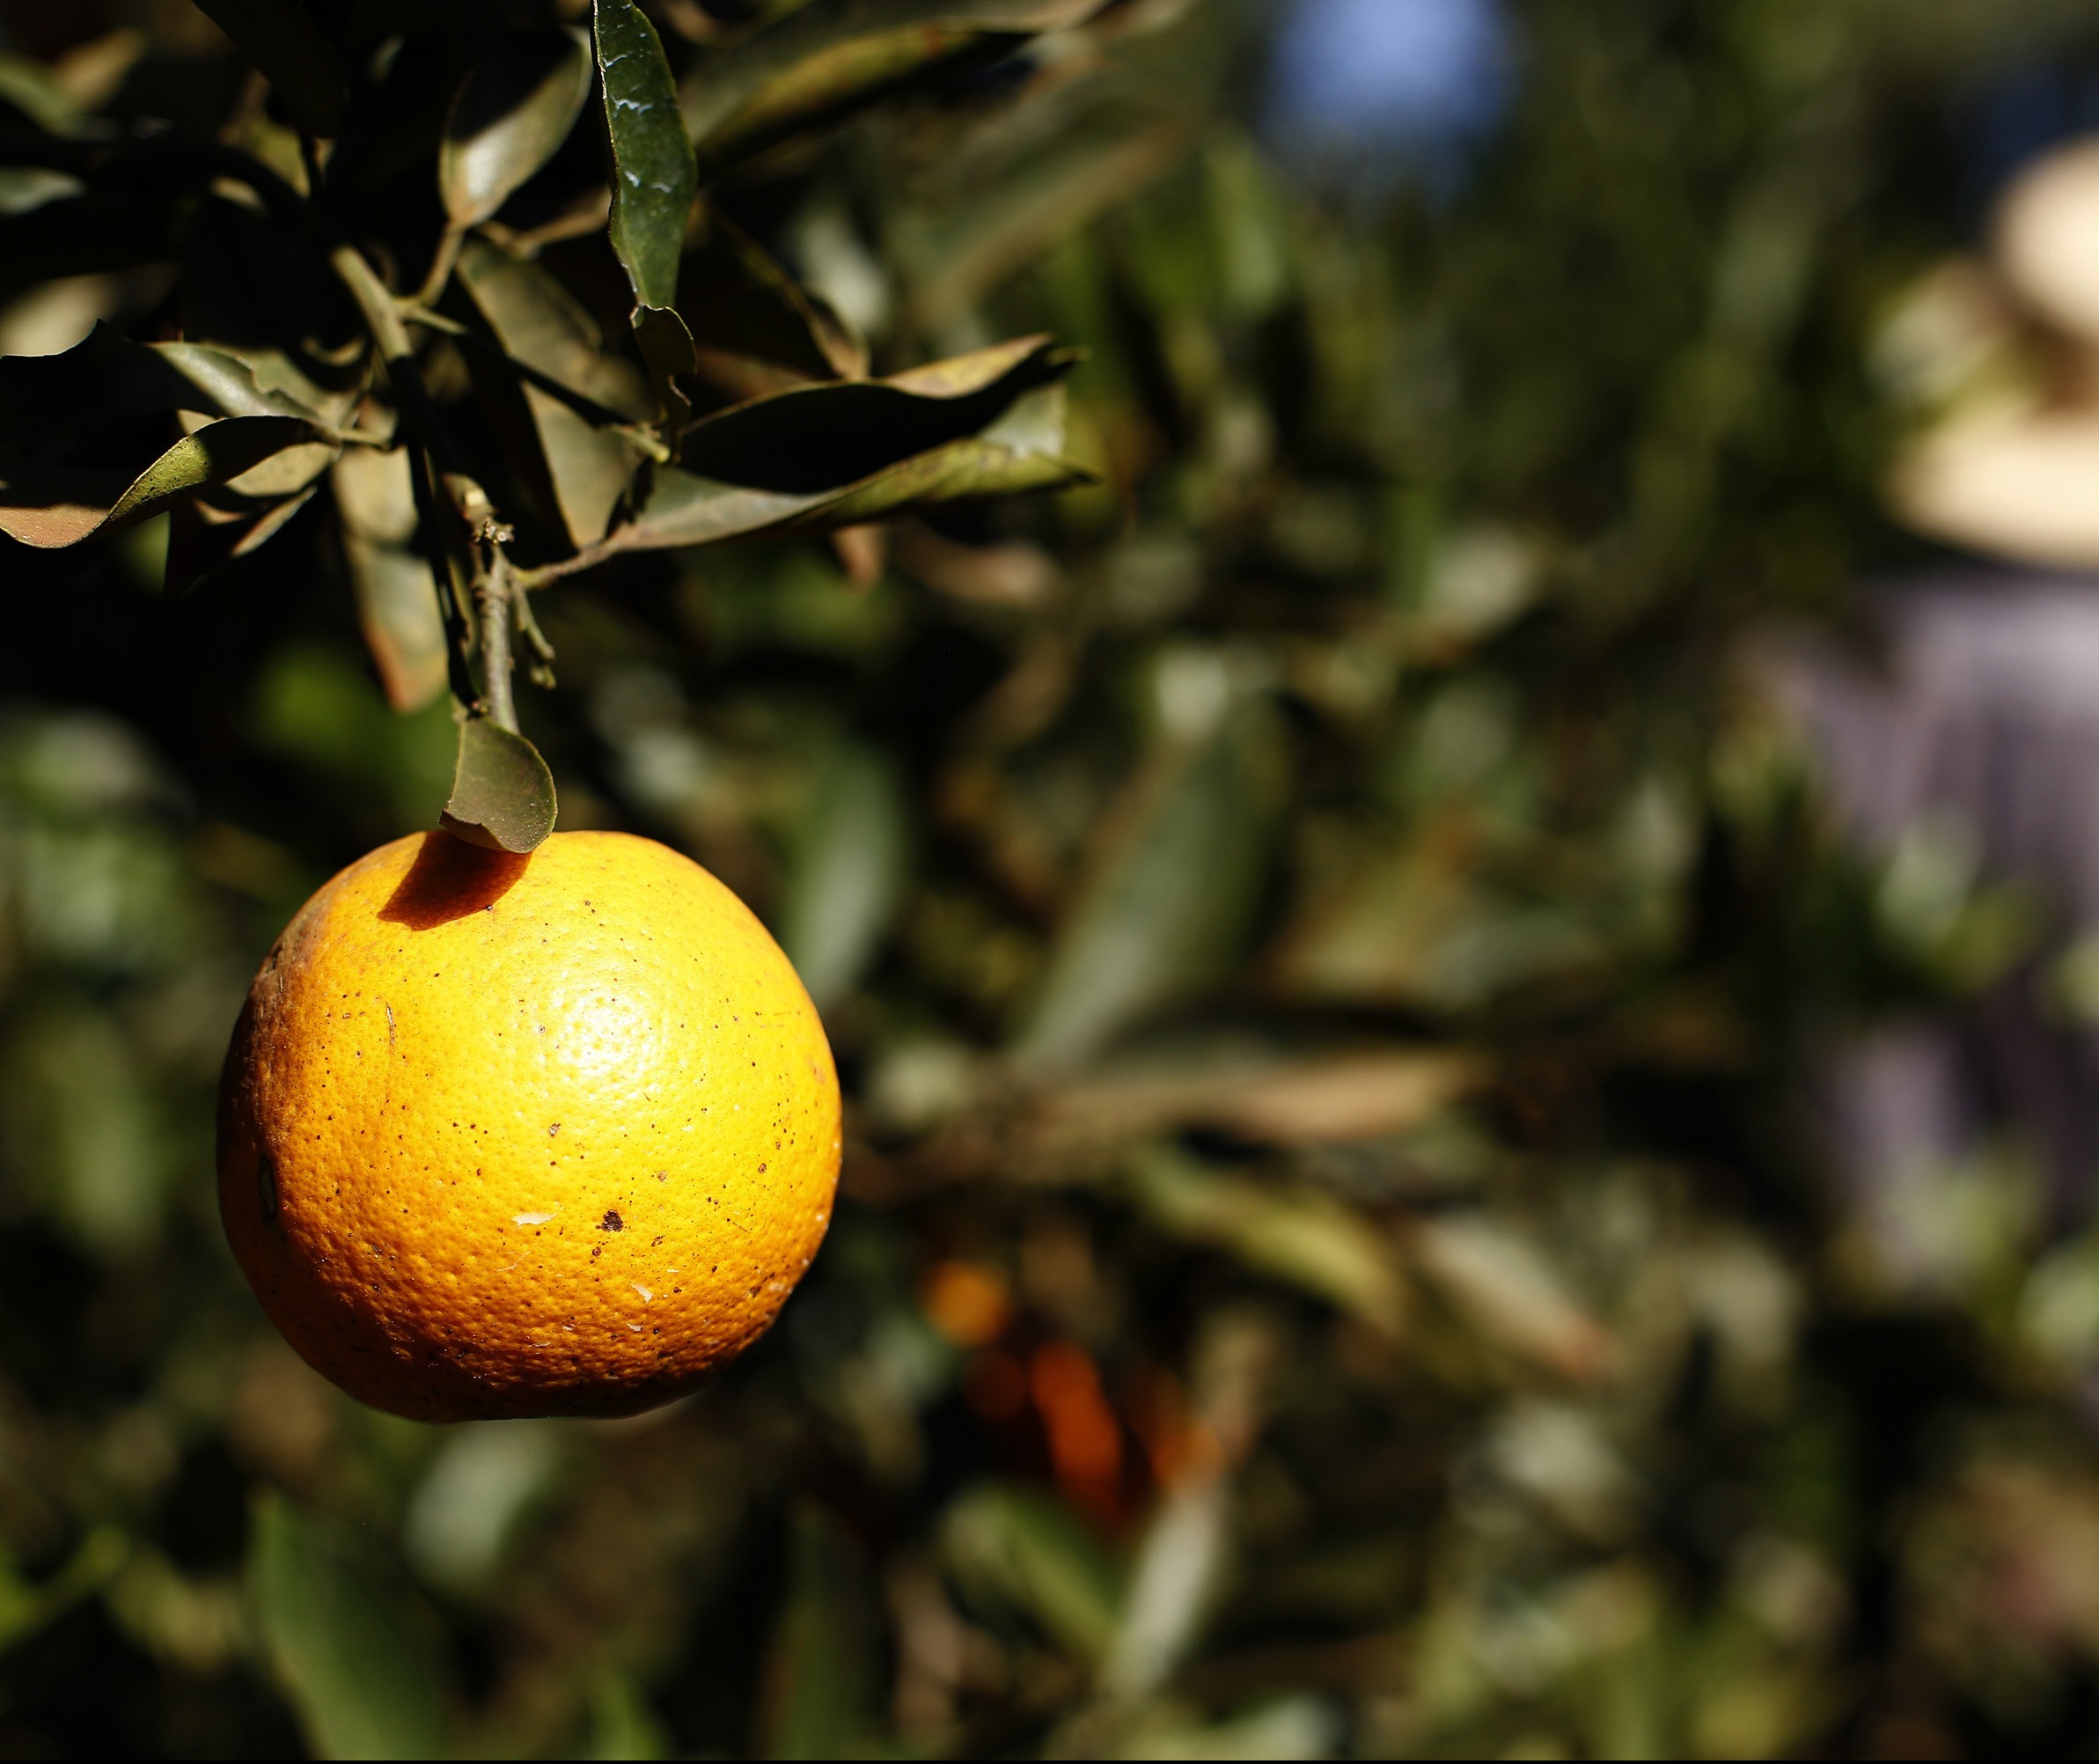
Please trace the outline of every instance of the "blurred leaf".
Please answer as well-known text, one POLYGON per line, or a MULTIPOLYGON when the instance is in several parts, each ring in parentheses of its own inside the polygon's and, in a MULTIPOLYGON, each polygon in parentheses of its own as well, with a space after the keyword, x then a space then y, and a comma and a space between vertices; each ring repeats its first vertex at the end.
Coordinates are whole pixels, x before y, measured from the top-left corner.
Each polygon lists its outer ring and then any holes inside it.
POLYGON ((472 1593, 483 1587, 502 1562, 503 1552, 531 1506, 545 1496, 561 1466, 562 1437, 557 1423, 519 1421, 488 1423, 451 1433, 415 1491, 403 1520, 402 1542, 410 1561, 427 1584, 454 1593, 472 1593))
POLYGON ((595 40, 615 172, 610 237, 640 306, 669 309, 676 305, 679 254, 698 185, 692 148, 679 115, 676 87, 657 32, 632 0, 594 0, 595 40))
POLYGON ((1100 10, 1105 0, 813 0, 695 67, 679 91, 686 126, 711 176, 737 160, 799 129, 833 124, 914 73, 972 48, 987 33, 1024 33, 1077 23, 1100 10))
POLYGON ((231 37, 242 54, 267 77, 289 113, 302 129, 321 137, 334 136, 341 121, 345 88, 338 57, 299 0, 195 0, 198 6, 231 37))
POLYGON ((103 530, 148 517, 198 489, 226 482, 290 450, 327 440, 312 424, 300 418, 247 415, 214 422, 175 444, 136 478, 76 467, 37 466, 0 461, 0 532, 40 549, 72 546, 103 530))
POLYGON ((467 227, 491 217, 509 197, 551 160, 568 137, 590 93, 593 72, 592 49, 586 33, 571 28, 538 33, 503 30, 462 84, 448 119, 437 165, 439 186, 447 214, 454 226, 467 227))
POLYGON ((1479 1216, 1452 1216, 1419 1222, 1413 1229, 1407 1244, 1413 1262, 1466 1322, 1506 1348, 1574 1379, 1587 1380, 1600 1375, 1611 1361, 1616 1347, 1609 1333, 1567 1292, 1565 1283, 1535 1245, 1496 1221, 1479 1216))
POLYGON ((583 410, 530 379, 522 386, 553 495, 569 542, 577 548, 602 537, 640 456, 633 443, 609 429, 608 419, 640 420, 650 414, 648 396, 630 363, 604 353, 597 327, 553 277, 538 265, 519 261, 482 240, 469 239, 462 250, 458 268, 461 283, 509 356, 587 403, 583 410))
POLYGON ((1370 1219, 1325 1194, 1211 1172, 1185 1155, 1155 1146, 1134 1158, 1128 1175, 1134 1198, 1155 1224, 1171 1234, 1222 1247, 1248 1267, 1325 1299, 1388 1334, 1398 1334, 1405 1315, 1405 1290, 1397 1255, 1386 1233, 1370 1219))
POLYGON ((702 365, 719 384, 749 386, 748 397, 775 389, 779 375, 804 379, 862 377, 868 367, 866 350, 827 308, 820 305, 768 254, 720 210, 709 209, 704 238, 687 258, 682 278, 686 290, 680 308, 702 353, 702 365), (767 368, 775 383, 760 383, 767 368))
POLYGON ((54 134, 70 134, 78 126, 80 113, 46 66, 26 55, 0 51, 0 101, 12 106, 36 126, 54 134))
POLYGON ((589 1727, 584 1745, 577 1756, 592 1760, 654 1760, 676 1755, 670 1737, 642 1687, 623 1672, 608 1671, 599 1677, 591 1690, 589 1727))
POLYGON ((757 1755, 773 1759, 832 1759, 861 1754, 880 1726, 876 1621, 864 1562, 836 1518, 806 1502, 797 1506, 789 1519, 785 1598, 767 1659, 757 1755))
POLYGON ((1266 853, 1266 800, 1272 793, 1279 731, 1258 702, 1225 712, 1207 739, 1169 742, 1132 783, 1111 814, 1104 847, 1059 933, 1041 989, 1015 1041, 1016 1059, 1042 1068, 1082 1064, 1142 1014, 1170 1003, 1215 972, 1244 930, 1266 853))
POLYGON ((796 844, 780 924, 781 943, 819 1011, 830 1007, 855 982, 872 958, 902 896, 910 853, 907 801, 892 768, 879 753, 856 742, 848 742, 823 768, 796 844))
POLYGON ((437 1633, 429 1613, 369 1540, 336 1520, 309 1512, 272 1491, 256 1502, 247 1571, 263 1653, 299 1715, 309 1742, 319 1756, 341 1759, 429 1759, 444 1754, 446 1687, 437 1633))
POLYGON ((1206 1046, 1169 1066, 1120 1068, 1112 1075, 1045 1090, 1036 1104, 1054 1129, 1112 1140, 1192 1126, 1225 1129, 1244 1139, 1281 1144, 1314 1145, 1382 1138, 1418 1126, 1481 1082, 1487 1069, 1474 1057, 1437 1047, 1335 1053, 1317 1058, 1251 1060, 1206 1046))
POLYGON ((1083 1661, 1102 1658, 1116 1634, 1126 1581, 1122 1570, 1066 1508, 1017 1488, 987 1483, 960 1496, 949 1509, 941 1527, 942 1556, 948 1571, 971 1602, 1012 1611, 1033 1621, 1049 1640, 1083 1661))
POLYGON ((107 1585, 133 1553, 129 1539, 115 1527, 104 1525, 94 1529, 60 1568, 41 1584, 33 1584, 18 1577, 11 1560, 0 1553, 0 1652, 38 1632, 59 1616, 107 1585))
POLYGON ((362 631, 389 702, 399 711, 417 710, 435 700, 444 689, 447 675, 445 637, 436 580, 416 545, 416 516, 409 462, 406 450, 356 449, 347 452, 333 469, 332 482, 362 631))
POLYGON ((533 849, 552 833, 557 814, 553 776, 535 747, 522 736, 501 727, 485 717, 472 717, 460 724, 458 758, 450 796, 440 818, 444 827, 456 835, 490 849, 521 853, 533 849))
POLYGON ((911 255, 923 268, 908 305, 914 322, 935 330, 951 323, 1002 283, 1077 232, 1098 213, 1126 202, 1185 152, 1191 136, 1186 123, 1147 117, 1102 120, 1096 127, 1075 133, 971 202, 958 205, 911 255))

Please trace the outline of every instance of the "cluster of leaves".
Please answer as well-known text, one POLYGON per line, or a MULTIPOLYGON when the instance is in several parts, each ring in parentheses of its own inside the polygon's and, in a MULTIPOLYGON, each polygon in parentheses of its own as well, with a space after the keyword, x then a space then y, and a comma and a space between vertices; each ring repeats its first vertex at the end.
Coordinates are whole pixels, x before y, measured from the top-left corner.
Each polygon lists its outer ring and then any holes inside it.
POLYGON ((1881 1012, 1933 1009, 2003 961, 2005 908, 1920 843, 1870 861, 1833 849, 1794 741, 1743 681, 1743 637, 1838 606, 1857 569, 1899 555, 1872 490, 1890 425, 1861 362, 1875 304, 1943 239, 1935 108, 2013 28, 1993 6, 1533 0, 1518 107, 1461 190, 1375 202, 1280 172, 1245 124, 1259 36, 1223 7, 855 0, 738 9, 650 3, 692 151, 622 146, 619 89, 641 14, 417 5, 343 7, 348 35, 278 29, 303 7, 207 5, 268 82, 180 7, 76 4, 0 77, 24 122, 0 218, 1 342, 52 309, 112 320, 74 351, 0 364, 0 443, 30 486, 4 511, 31 538, 142 523, 10 562, 18 628, 0 679, 0 1736, 18 1750, 432 1755, 1753 1755, 2089 1747, 2099 1498, 2081 1389, 2099 1340, 2099 1260, 2036 1204, 2015 1156, 1912 1186, 1916 1216, 1875 1222, 1831 1185, 1805 1120, 1809 1062, 1881 1012), (459 781, 444 683, 491 729, 487 604, 531 594, 561 685, 525 699, 570 825, 627 825, 691 850, 765 913, 823 1007, 847 1083, 849 1155, 833 1238, 771 1338, 696 1400, 638 1422, 422 1429, 349 1405, 268 1334, 220 1246, 209 1178, 208 1086, 251 964, 308 888, 379 838, 428 825, 459 781), (708 195, 684 232, 607 202, 607 166, 708 195), (153 516, 151 474, 247 461, 153 516), (1092 351, 1068 381, 1046 334, 1092 351))

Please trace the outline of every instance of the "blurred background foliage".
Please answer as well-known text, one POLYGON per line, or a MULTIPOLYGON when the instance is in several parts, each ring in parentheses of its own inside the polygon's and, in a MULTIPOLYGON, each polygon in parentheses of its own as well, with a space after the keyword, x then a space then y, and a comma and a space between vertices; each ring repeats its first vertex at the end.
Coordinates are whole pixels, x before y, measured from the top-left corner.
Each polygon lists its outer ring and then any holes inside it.
MULTIPOLYGON (((165 522, 51 553, 4 544, 9 630, 0 658, 0 1749, 11 1755, 1292 1757, 2085 1754, 2099 1738, 2099 1250, 2012 1139, 1912 1192, 1905 1258, 1859 1216, 1817 1131, 1817 1072, 1865 1028, 1948 1008, 2029 951, 2043 915, 1924 832, 1875 856, 1835 839, 1802 739, 1759 685, 1759 647, 1783 627, 1847 629, 1859 577, 1929 555, 1882 515, 1879 484, 1905 415, 1870 364, 1875 325, 2038 139, 2090 120, 2099 37, 2082 7, 1965 0, 1127 1, 1050 31, 986 37, 867 114, 746 160, 713 198, 871 342, 877 372, 1041 330, 1082 345, 1067 438, 1098 484, 821 538, 620 558, 539 597, 560 686, 519 692, 571 827, 628 827, 691 852, 766 915, 825 1009, 848 1096, 844 1192, 827 1249, 767 1341, 698 1397, 637 1421, 425 1428, 360 1409, 317 1379, 265 1326, 220 1240, 210 1176, 211 1084, 248 974, 305 893, 371 844, 433 823, 451 773, 447 715, 390 709, 341 576, 334 495, 189 592, 164 592, 165 522)), ((170 114, 268 154, 290 134, 187 0, 0 4, 0 100, 9 126, 170 114)), ((49 187, 0 183, 0 352, 55 353, 99 320, 173 336, 167 265, 33 257, 49 187)), ((661 0, 646 7, 694 75, 782 5, 661 0)))

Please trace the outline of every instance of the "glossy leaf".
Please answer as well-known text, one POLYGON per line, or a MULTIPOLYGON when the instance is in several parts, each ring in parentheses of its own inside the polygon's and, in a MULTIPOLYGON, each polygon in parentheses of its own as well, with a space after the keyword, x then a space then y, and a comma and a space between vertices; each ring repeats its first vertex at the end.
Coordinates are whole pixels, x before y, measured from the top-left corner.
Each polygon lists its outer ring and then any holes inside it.
POLYGON ((632 0, 594 0, 595 40, 615 173, 610 236, 639 306, 669 308, 675 305, 679 254, 698 184, 693 151, 679 114, 675 85, 656 29, 632 0))
POLYGON ((342 117, 345 87, 338 56, 300 0, 196 0, 197 6, 224 31, 246 57, 267 77, 287 111, 301 129, 321 137, 335 136, 342 117))
POLYGON ((1100 10, 1105 0, 814 0, 695 68, 679 92, 686 123, 709 176, 738 159, 802 129, 840 121, 904 79, 972 48, 987 34, 1024 33, 1078 23, 1100 10))
POLYGON ((447 214, 454 226, 471 226, 495 215, 505 201, 551 160, 567 138, 590 94, 593 69, 590 41, 583 31, 570 30, 540 33, 503 32, 466 77, 448 117, 437 165, 439 187, 447 214))
POLYGON ((451 792, 440 818, 445 828, 473 843, 514 853, 530 852, 554 830, 557 809, 554 781, 543 758, 528 740, 482 717, 473 717, 460 725, 458 755, 451 792))
POLYGON ((313 425, 299 418, 246 415, 216 421, 173 445, 135 478, 74 467, 0 461, 0 531, 40 549, 72 546, 103 530, 150 516, 180 497, 207 486, 228 483, 290 450, 326 441, 313 425))
POLYGON ((410 1590, 363 1536, 335 1520, 312 1514, 273 1493, 259 1502, 254 1512, 247 1578, 264 1657, 290 1699, 316 1754, 337 1759, 427 1759, 444 1753, 444 1689, 434 1623, 410 1590))

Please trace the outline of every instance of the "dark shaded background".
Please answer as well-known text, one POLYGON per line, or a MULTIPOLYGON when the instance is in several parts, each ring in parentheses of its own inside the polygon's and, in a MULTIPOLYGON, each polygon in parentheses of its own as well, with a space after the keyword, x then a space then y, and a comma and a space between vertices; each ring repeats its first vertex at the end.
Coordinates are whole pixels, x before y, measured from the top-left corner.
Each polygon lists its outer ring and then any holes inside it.
MULTIPOLYGON (((1964 0, 1312 0, 1281 7, 1130 3, 1112 20, 947 76, 824 143, 760 159, 720 199, 870 334, 885 370, 1039 328, 1085 345, 1072 427, 1100 488, 899 527, 871 589, 814 540, 614 564, 543 597, 561 685, 520 694, 571 827, 625 826, 692 852, 768 918, 826 1010, 849 1097, 845 1192, 826 1253, 769 1339, 701 1395, 639 1422, 424 1428, 357 1408, 309 1374, 261 1320, 219 1238, 210 1174, 210 1086, 247 974, 297 902, 340 864, 436 815, 451 761, 446 711, 394 717, 371 677, 318 500, 270 548, 169 599, 151 526, 70 553, 0 552, 0 1754, 598 1756, 2083 1755, 2099 1740, 2099 1268, 2083 1151, 2052 1147, 1990 1053, 1990 999, 2024 999, 2033 1061, 2059 1058, 2099 998, 2077 897, 1948 822, 1872 810, 1882 770, 1833 739, 1834 807, 1800 712, 1893 677, 1875 619, 1946 560, 1889 521, 1878 487, 1916 412, 1875 344, 1903 292, 1948 252, 1977 249, 1995 192, 2036 151, 2099 119, 2099 35, 2077 7, 1964 0), (1858 1130, 1883 1095, 1895 1137, 1858 1130)), ((33 61, 114 114, 227 115, 243 74, 186 0, 0 4, 0 101, 33 61)), ((166 321, 167 274, 93 264, 40 291, 1 186, 0 350, 62 349, 98 314, 150 334, 166 321)), ((686 38, 761 8, 650 8, 686 38)))

